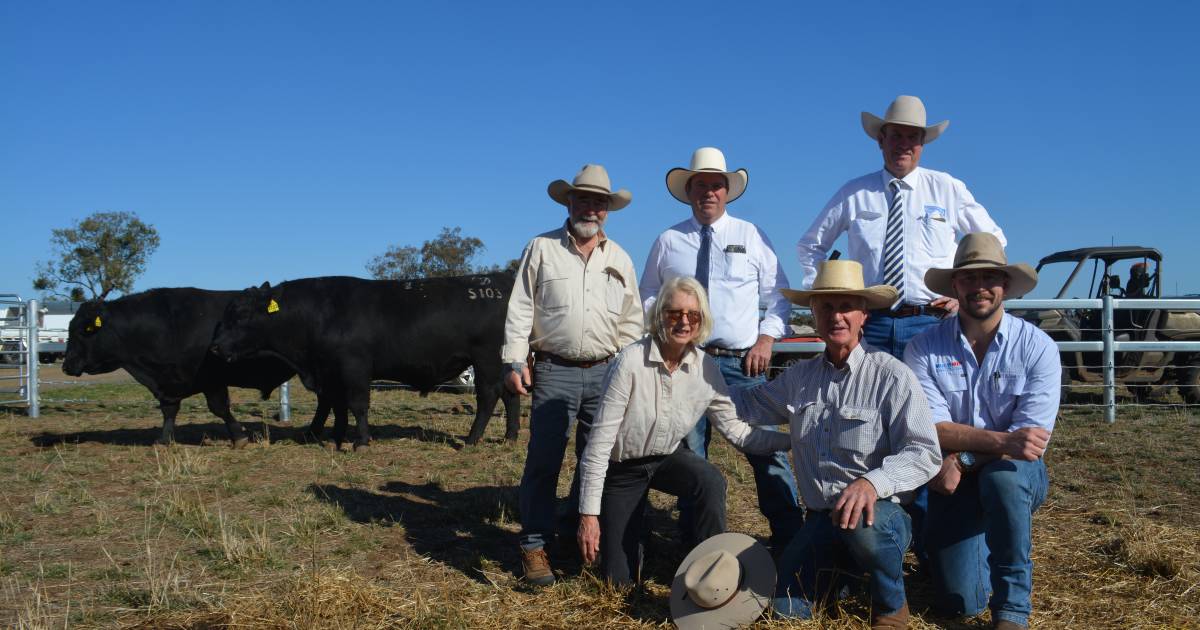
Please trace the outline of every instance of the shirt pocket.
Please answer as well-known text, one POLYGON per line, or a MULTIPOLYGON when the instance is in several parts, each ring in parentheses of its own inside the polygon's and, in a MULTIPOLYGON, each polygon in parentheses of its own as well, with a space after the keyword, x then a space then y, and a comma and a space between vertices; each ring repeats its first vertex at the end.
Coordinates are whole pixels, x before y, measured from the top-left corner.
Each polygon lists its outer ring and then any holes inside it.
POLYGON ((924 212, 918 221, 921 240, 926 252, 935 258, 953 255, 956 248, 953 228, 944 215, 934 212, 924 212))
POLYGON ((858 460, 874 452, 879 432, 879 410, 856 407, 842 407, 838 412, 834 425, 835 434, 834 441, 836 448, 842 451, 858 455, 858 460))
POLYGON ((605 270, 605 303, 608 311, 613 314, 621 314, 624 310, 626 295, 626 288, 625 283, 620 274, 610 268, 605 270))
POLYGON ((740 281, 748 279, 751 275, 751 266, 746 252, 742 251, 733 252, 726 251, 721 253, 724 259, 725 278, 731 280, 740 281))
POLYGON ((789 429, 793 440, 802 443, 808 443, 817 438, 820 421, 826 409, 825 404, 814 402, 805 402, 787 406, 790 412, 789 429))
POLYGON ((1025 388, 1025 375, 1021 373, 1011 373, 995 372, 992 377, 989 386, 988 406, 993 418, 1006 418, 1010 416, 1025 388))
POLYGON ((540 280, 538 287, 539 305, 541 309, 548 312, 564 310, 570 306, 570 298, 569 277, 547 277, 540 280))
POLYGON ((848 239, 852 244, 850 252, 857 248, 861 251, 871 251, 875 249, 881 252, 886 228, 886 214, 867 210, 859 210, 855 215, 854 220, 850 222, 848 230, 848 239))

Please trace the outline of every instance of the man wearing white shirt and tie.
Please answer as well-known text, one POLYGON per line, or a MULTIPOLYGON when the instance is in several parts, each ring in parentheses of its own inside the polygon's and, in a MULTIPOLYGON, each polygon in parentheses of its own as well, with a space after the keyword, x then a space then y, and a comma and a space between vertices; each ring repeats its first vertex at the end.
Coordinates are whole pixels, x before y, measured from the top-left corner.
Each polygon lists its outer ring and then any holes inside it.
POLYGON ((842 186, 819 214, 797 244, 798 255, 804 276, 800 285, 810 287, 820 263, 841 234, 848 234, 848 258, 862 263, 866 283, 895 286, 901 297, 890 309, 873 309, 863 331, 865 341, 902 359, 906 342, 947 314, 956 312, 959 304, 954 299, 933 293, 923 282, 927 269, 949 266, 953 259, 957 238, 972 232, 991 232, 1005 245, 1005 236, 984 207, 976 201, 963 182, 946 173, 918 167, 924 145, 935 140, 950 125, 948 120, 927 127, 925 107, 918 97, 901 95, 893 102, 882 119, 866 111, 861 114, 863 129, 881 148, 885 168, 854 179, 842 186))
MULTIPOLYGON (((790 304, 778 290, 789 286, 770 241, 754 224, 728 215, 725 208, 746 190, 748 178, 747 170, 727 171, 724 155, 717 148, 703 147, 693 153, 690 168, 671 169, 665 179, 672 196, 691 207, 692 217, 664 231, 652 245, 639 287, 645 311, 650 312, 660 287, 674 276, 694 276, 708 291, 714 327, 703 349, 716 359, 730 390, 763 384, 775 339, 782 336, 790 314, 790 304), (766 303, 766 315, 760 320, 759 301, 766 303)), ((770 455, 746 455, 755 475, 759 506, 770 525, 772 549, 781 550, 803 523, 803 512, 799 509, 795 481, 784 452, 770 455)), ((705 458, 711 429, 704 417, 684 440, 689 449, 705 458)), ((681 500, 681 528, 686 532, 692 509, 681 500)))

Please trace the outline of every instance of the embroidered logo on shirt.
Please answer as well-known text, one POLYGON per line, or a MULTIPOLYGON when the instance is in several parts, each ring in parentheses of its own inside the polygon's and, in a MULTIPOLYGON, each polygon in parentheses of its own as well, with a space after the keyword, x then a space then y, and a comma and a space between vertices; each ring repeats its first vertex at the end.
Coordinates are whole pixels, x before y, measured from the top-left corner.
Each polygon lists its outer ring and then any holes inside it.
POLYGON ((726 246, 724 251, 727 253, 746 253, 746 249, 744 245, 738 245, 732 244, 726 246))
POLYGON ((934 368, 936 372, 948 372, 960 369, 962 365, 960 361, 956 360, 950 360, 949 362, 935 363, 934 368))
POLYGON ((926 220, 931 220, 943 222, 947 221, 948 214, 946 209, 939 206, 926 204, 924 207, 925 215, 926 220))

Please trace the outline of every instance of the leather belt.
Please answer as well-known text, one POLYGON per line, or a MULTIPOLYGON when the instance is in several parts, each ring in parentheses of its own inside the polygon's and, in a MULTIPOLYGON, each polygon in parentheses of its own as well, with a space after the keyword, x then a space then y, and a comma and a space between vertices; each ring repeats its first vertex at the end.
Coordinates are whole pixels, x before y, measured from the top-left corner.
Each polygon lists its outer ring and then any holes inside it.
POLYGON ((731 357, 744 358, 747 354, 750 348, 740 349, 728 349, 710 345, 700 348, 706 353, 712 356, 721 357, 731 357))
POLYGON ((945 317, 948 313, 947 309, 926 305, 915 305, 905 304, 894 310, 886 309, 877 309, 870 312, 894 318, 905 318, 920 315, 928 315, 940 318, 945 317))
POLYGON ((592 360, 575 360, 562 357, 552 353, 541 351, 536 351, 533 356, 539 361, 545 361, 552 364, 568 367, 585 368, 589 368, 607 363, 611 360, 613 355, 609 355, 600 359, 592 360))

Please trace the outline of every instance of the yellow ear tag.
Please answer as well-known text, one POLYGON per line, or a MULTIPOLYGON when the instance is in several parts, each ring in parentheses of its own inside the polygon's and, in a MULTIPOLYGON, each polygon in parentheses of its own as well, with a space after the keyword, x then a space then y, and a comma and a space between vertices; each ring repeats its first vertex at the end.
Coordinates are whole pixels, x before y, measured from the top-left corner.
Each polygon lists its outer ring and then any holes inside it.
POLYGON ((267 307, 267 313, 275 313, 279 311, 280 307, 278 303, 273 299, 271 299, 267 307))
POLYGON ((97 328, 101 327, 102 323, 101 324, 101 319, 98 315, 95 319, 94 323, 94 327, 97 328))

